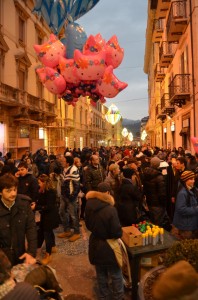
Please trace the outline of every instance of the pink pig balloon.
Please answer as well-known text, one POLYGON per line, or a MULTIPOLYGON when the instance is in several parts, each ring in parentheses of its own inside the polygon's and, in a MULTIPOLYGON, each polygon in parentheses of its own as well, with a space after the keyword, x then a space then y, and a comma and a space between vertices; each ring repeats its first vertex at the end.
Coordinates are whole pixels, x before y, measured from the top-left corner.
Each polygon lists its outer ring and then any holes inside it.
POLYGON ((56 95, 60 95, 61 94, 65 91, 66 87, 66 82, 63 76, 60 74, 55 70, 49 67, 39 67, 41 68, 37 68, 36 71, 41 81, 46 88, 52 93, 56 95))
POLYGON ((75 70, 75 76, 81 80, 87 80, 91 81, 100 79, 103 75, 106 67, 105 63, 105 59, 106 55, 104 51, 101 51, 98 53, 90 55, 86 55, 82 54, 77 48, 74 52, 75 70))
POLYGON ((63 57, 60 57, 59 64, 60 73, 61 73, 64 78, 65 78, 66 82, 77 84, 79 83, 79 79, 74 75, 74 59, 67 59, 63 57))
POLYGON ((198 138, 196 137, 191 137, 191 139, 195 152, 198 153, 198 138))
POLYGON ((54 34, 50 34, 50 39, 45 43, 41 45, 34 45, 34 48, 40 61, 46 66, 48 67, 52 67, 52 68, 57 66, 59 62, 59 58, 62 57, 64 57, 66 52, 66 49, 64 45, 54 34))
POLYGON ((116 35, 112 36, 110 40, 106 43, 106 63, 108 66, 111 65, 114 67, 112 68, 117 68, 121 63, 123 59, 124 55, 124 49, 120 47, 119 43, 118 42, 116 35))
POLYGON ((97 92, 98 92, 103 96, 108 98, 112 98, 116 96, 117 94, 128 86, 128 84, 120 81, 118 79, 113 73, 113 68, 112 66, 108 66, 106 69, 102 79, 98 80, 96 88, 97 88, 97 92))

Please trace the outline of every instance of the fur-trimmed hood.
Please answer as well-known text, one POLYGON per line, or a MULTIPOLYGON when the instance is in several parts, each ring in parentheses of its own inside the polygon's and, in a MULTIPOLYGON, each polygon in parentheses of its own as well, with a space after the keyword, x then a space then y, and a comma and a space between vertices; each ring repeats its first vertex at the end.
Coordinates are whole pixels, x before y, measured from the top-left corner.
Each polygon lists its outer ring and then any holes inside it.
POLYGON ((96 191, 89 191, 86 195, 86 199, 89 200, 95 198, 103 202, 105 202, 111 205, 112 206, 114 206, 115 202, 113 197, 110 195, 109 194, 96 191))

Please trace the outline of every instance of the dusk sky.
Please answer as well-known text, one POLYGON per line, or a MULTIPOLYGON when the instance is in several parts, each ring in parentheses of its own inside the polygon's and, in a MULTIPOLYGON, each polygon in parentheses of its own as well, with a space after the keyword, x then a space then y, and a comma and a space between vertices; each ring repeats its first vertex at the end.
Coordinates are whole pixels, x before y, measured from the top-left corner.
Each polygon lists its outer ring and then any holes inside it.
POLYGON ((80 25, 81 25, 88 36, 100 33, 107 42, 113 35, 117 36, 120 45, 124 50, 124 58, 121 64, 114 72, 118 79, 128 83, 128 87, 113 98, 106 98, 107 101, 105 105, 108 106, 113 103, 117 106, 123 118, 138 120, 148 115, 147 84, 147 75, 143 72, 145 45, 145 40, 147 17, 147 0, 100 0, 96 6, 82 17, 76 21, 80 25))

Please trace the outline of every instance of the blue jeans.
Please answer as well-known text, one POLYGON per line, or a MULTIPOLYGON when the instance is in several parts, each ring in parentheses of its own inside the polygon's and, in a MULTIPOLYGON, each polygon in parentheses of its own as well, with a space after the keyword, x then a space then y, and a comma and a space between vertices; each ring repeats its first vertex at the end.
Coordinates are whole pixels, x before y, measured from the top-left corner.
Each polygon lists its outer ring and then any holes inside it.
POLYGON ((64 230, 66 232, 70 231, 71 227, 74 229, 74 234, 79 234, 80 232, 79 226, 78 207, 77 199, 76 197, 75 201, 71 201, 67 198, 64 198, 60 201, 65 203, 61 203, 60 208, 60 215, 64 230))
POLYGON ((124 289, 122 272, 118 265, 111 266, 107 266, 97 265, 95 267, 96 269, 97 279, 99 290, 99 299, 108 300, 122 300, 124 296, 124 289), (109 284, 109 283, 109 279, 111 282, 111 290, 109 284))

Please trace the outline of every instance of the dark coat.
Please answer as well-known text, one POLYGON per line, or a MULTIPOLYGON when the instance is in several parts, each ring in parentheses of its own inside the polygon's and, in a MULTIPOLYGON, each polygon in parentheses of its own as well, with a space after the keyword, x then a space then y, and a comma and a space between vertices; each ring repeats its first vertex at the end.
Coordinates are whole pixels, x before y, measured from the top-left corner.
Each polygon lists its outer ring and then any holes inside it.
POLYGON ((86 196, 87 202, 85 212, 85 222, 87 227, 91 232, 89 243, 89 259, 91 264, 96 265, 117 265, 117 263, 114 252, 106 241, 106 239, 116 239, 122 237, 122 230, 116 210, 114 206, 114 201, 113 197, 108 194, 94 191, 89 191, 86 196))
POLYGON ((142 197, 142 193, 132 184, 132 180, 125 178, 122 181, 118 194, 116 205, 116 206, 118 213, 119 218, 122 225, 123 226, 131 226, 132 224, 137 222, 137 208, 141 208, 142 197))
POLYGON ((166 185, 164 176, 162 175, 160 171, 156 169, 151 167, 148 167, 144 169, 143 180, 143 188, 146 199, 148 206, 159 207, 166 207, 167 194, 166 189, 166 185))
POLYGON ((26 174, 25 176, 21 176, 18 178, 19 182, 18 187, 18 192, 19 194, 23 194, 29 196, 33 202, 36 202, 38 198, 39 187, 37 179, 31 174, 26 174))
POLYGON ((48 190, 43 193, 39 193, 39 197, 36 206, 36 210, 40 210, 39 211, 41 215, 41 218, 40 223, 41 221, 41 226, 45 232, 46 231, 51 230, 58 227, 59 225, 59 218, 58 211, 56 203, 56 191, 54 190, 48 190))
POLYGON ((98 184, 104 181, 105 177, 104 171, 102 167, 99 165, 96 167, 92 165, 88 165, 84 170, 85 178, 85 186, 87 191, 89 191, 93 190, 97 191, 98 184))
POLYGON ((11 259, 13 264, 17 264, 19 256, 20 256, 26 252, 34 256, 36 255, 37 245, 37 235, 36 226, 33 213, 30 207, 30 202, 23 198, 23 196, 17 196, 15 203, 10 210, 6 207, 4 205, 0 199, 0 246, 9 257, 11 259), (28 250, 25 249, 25 238, 27 240, 28 250), (11 255, 13 254, 13 260, 11 255))
POLYGON ((36 289, 28 283, 24 282, 19 282, 21 283, 17 283, 15 287, 4 297, 3 296, 3 300, 19 300, 23 299, 34 300, 39 300, 40 298, 40 297, 36 289))

